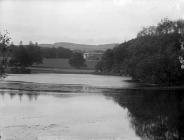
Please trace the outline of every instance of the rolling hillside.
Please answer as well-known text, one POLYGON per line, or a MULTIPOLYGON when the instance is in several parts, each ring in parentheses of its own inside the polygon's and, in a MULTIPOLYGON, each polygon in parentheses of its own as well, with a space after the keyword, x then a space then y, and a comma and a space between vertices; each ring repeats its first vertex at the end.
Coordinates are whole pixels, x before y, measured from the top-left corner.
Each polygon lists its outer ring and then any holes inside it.
POLYGON ((77 50, 88 51, 99 50, 103 50, 103 51, 105 50, 114 48, 117 44, 105 44, 95 45, 79 44, 74 43, 62 42, 57 42, 59 43, 49 44, 39 44, 40 47, 57 47, 55 48, 60 47, 62 47, 67 48, 73 50, 77 50))

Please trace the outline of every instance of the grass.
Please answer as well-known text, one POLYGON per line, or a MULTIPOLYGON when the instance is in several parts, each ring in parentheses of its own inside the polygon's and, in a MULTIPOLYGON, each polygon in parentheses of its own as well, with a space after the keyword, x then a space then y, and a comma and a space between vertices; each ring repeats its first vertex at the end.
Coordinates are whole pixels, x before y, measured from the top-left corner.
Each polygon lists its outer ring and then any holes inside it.
POLYGON ((59 58, 53 59, 49 58, 45 58, 44 57, 43 62, 42 64, 35 65, 33 65, 37 67, 48 68, 52 68, 67 69, 73 69, 73 66, 72 68, 68 62, 68 59, 57 59, 59 58))
POLYGON ((32 73, 94 73, 95 69, 95 66, 98 61, 88 60, 86 62, 87 67, 82 69, 76 69, 71 66, 68 61, 68 59, 52 58, 45 58, 44 57, 43 62, 44 63, 36 65, 35 63, 31 69, 32 73))

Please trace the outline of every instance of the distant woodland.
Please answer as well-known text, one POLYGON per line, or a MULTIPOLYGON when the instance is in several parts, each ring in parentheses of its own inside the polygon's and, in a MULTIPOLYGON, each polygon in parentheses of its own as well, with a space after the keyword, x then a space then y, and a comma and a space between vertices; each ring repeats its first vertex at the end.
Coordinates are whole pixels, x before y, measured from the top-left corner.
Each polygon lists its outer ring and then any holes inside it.
MULTIPOLYGON (((21 67, 21 72, 27 72, 23 70, 27 69, 25 68, 31 66, 34 64, 40 64, 42 63, 44 58, 53 58, 51 59, 60 58, 69 59, 74 58, 75 60, 75 53, 73 52, 69 49, 61 47, 56 48, 54 47, 39 47, 37 43, 35 43, 35 44, 31 42, 27 45, 23 45, 20 41, 20 44, 18 45, 10 45, 9 50, 9 61, 8 65, 12 67, 18 68, 20 69, 21 67)), ((80 67, 78 61, 78 59, 76 59, 76 65, 72 63, 71 62, 72 66, 76 67, 80 67)))
POLYGON ((41 47, 37 44, 39 43, 33 43, 31 42, 27 45, 23 45, 23 43, 21 41, 19 45, 9 44, 10 38, 7 33, 3 35, 0 36, 2 36, 0 46, 1 44, 0 49, 1 47, 0 55, 2 59, 1 62, 1 72, 2 74, 5 73, 5 70, 8 66, 11 67, 11 71, 14 73, 30 73, 30 70, 26 67, 29 67, 33 65, 34 64, 40 64, 42 63, 44 58, 53 58, 53 59, 57 58, 61 58, 68 59, 73 58, 74 54, 71 50, 66 48, 60 47, 54 48, 56 47, 41 47), (2 37, 5 36, 5 38, 2 37))

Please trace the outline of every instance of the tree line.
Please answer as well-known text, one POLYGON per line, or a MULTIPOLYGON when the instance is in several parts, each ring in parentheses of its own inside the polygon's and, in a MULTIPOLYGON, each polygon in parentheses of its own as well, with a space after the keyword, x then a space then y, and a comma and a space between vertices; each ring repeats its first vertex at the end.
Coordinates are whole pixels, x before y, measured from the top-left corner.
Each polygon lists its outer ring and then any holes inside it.
POLYGON ((39 43, 33 43, 30 41, 31 42, 27 45, 23 45, 22 40, 19 45, 15 45, 12 43, 10 43, 11 38, 9 36, 8 32, 7 32, 3 34, 0 34, 0 56, 1 60, 0 67, 0 76, 1 78, 4 74, 5 76, 5 71, 9 65, 10 69, 10 72, 13 73, 29 73, 31 72, 29 68, 27 67, 31 67, 34 64, 38 64, 42 63, 44 58, 60 58, 69 59, 69 64, 74 67, 76 68, 80 68, 86 66, 84 65, 85 61, 81 52, 74 52, 71 50, 66 48, 60 47, 57 48, 53 47, 41 47, 37 44, 39 43))
POLYGON ((21 45, 15 45, 11 44, 9 47, 9 53, 10 51, 8 64, 11 68, 12 66, 11 71, 14 73, 30 73, 30 70, 26 68, 31 66, 35 63, 38 63, 36 64, 42 63, 43 58, 42 54, 41 49, 36 42, 34 45, 31 41, 29 44, 30 45, 23 45, 21 41, 20 44, 21 45))
POLYGON ((182 83, 184 79, 184 73, 181 67, 181 63, 179 58, 183 58, 183 54, 182 45, 184 41, 184 20, 180 20, 172 21, 168 19, 164 19, 155 26, 151 26, 143 28, 137 35, 137 37, 131 40, 124 42, 112 49, 108 49, 104 54, 101 60, 96 66, 96 70, 103 73, 113 73, 130 76, 134 79, 143 82, 161 84, 167 84, 169 85, 182 83))
POLYGON ((30 42, 29 45, 24 45, 21 43, 19 43, 21 44, 16 46, 12 44, 9 48, 10 54, 9 66, 15 67, 13 69, 16 74, 19 70, 22 74, 22 72, 27 72, 26 66, 27 67, 29 67, 33 65, 34 64, 38 64, 42 63, 44 57, 45 58, 53 58, 51 59, 60 58, 69 59, 69 64, 74 67, 76 68, 80 68, 84 66, 85 61, 83 58, 83 57, 82 53, 78 52, 74 52, 69 49, 61 47, 55 48, 56 47, 49 48, 51 47, 39 47, 38 43, 32 44, 34 43, 30 42))

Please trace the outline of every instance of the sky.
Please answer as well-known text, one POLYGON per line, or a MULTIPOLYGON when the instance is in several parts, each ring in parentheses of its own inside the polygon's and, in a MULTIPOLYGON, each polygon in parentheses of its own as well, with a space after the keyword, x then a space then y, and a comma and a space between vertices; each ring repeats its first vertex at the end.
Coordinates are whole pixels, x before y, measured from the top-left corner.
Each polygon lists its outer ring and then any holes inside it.
POLYGON ((41 43, 69 42, 85 44, 97 44, 116 43, 120 43, 125 41, 136 37, 137 32, 141 30, 145 26, 155 25, 162 19, 166 17, 173 20, 178 19, 184 19, 184 0, 0 0, 0 31, 8 30, 13 42, 17 45, 21 40, 25 44, 31 41, 41 43))

